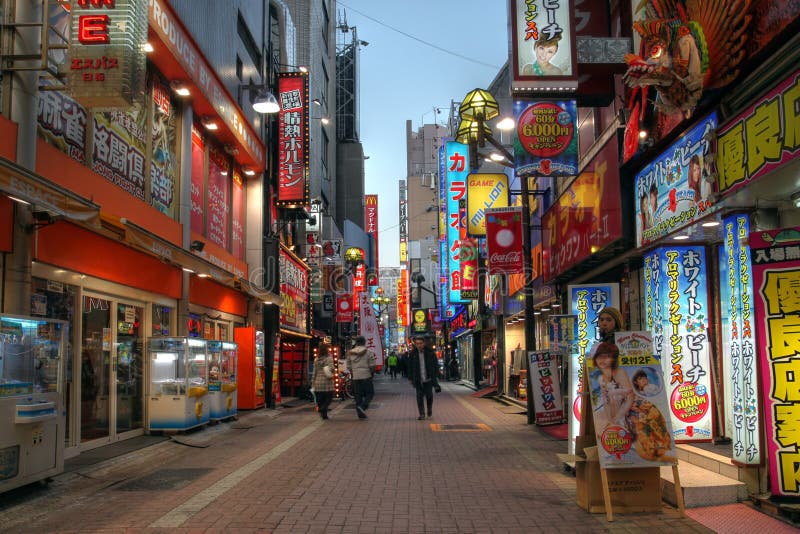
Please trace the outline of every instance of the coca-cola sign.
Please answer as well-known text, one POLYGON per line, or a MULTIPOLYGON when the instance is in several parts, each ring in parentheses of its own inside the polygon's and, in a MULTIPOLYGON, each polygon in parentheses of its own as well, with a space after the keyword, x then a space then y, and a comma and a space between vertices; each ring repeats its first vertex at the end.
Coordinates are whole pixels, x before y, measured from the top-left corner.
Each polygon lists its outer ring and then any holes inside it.
POLYGON ((489 274, 495 275, 500 274, 517 274, 523 272, 522 249, 523 240, 522 223, 522 207, 509 207, 507 208, 492 208, 486 210, 486 221, 488 256, 488 266, 489 274))

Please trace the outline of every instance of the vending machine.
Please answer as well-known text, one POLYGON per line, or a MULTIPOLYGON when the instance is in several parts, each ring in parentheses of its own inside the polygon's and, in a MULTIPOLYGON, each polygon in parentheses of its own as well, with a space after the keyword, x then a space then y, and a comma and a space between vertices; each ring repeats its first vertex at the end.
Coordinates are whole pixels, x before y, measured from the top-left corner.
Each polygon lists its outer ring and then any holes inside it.
POLYGON ((0 315, 0 493, 62 473, 64 467, 65 413, 63 397, 65 389, 64 365, 67 327, 65 322, 41 318, 0 315))
POLYGON ((207 340, 209 377, 209 386, 208 401, 210 409, 210 421, 217 421, 227 419, 235 416, 237 412, 237 343, 213 340, 207 340))
POLYGON ((265 359, 264 332, 251 327, 234 328, 234 339, 238 346, 237 401, 239 409, 254 409, 263 407, 265 403, 265 382, 266 378, 265 359))
POLYGON ((207 396, 209 392, 207 356, 207 340, 193 338, 181 338, 159 337, 148 339, 148 347, 150 370, 147 427, 149 431, 185 430, 206 424, 210 421, 210 408, 207 396))

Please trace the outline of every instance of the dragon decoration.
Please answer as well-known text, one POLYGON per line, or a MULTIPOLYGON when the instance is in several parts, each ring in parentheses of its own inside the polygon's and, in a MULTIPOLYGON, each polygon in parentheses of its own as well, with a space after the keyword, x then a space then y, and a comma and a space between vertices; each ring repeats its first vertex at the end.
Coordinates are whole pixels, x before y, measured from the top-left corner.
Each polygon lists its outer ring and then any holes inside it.
POLYGON ((631 97, 632 118, 637 122, 628 121, 629 126, 639 123, 639 114, 644 113, 648 89, 652 87, 656 93, 655 109, 664 114, 674 114, 680 111, 685 118, 690 117, 698 103, 704 90, 720 88, 728 84, 739 75, 739 66, 746 54, 747 31, 751 20, 750 9, 753 0, 642 0, 635 10, 635 14, 644 9, 645 19, 634 23, 633 28, 642 37, 640 55, 626 54, 624 59, 628 66, 623 78, 628 86, 634 88, 631 97), (642 105, 635 101, 641 92, 642 105))

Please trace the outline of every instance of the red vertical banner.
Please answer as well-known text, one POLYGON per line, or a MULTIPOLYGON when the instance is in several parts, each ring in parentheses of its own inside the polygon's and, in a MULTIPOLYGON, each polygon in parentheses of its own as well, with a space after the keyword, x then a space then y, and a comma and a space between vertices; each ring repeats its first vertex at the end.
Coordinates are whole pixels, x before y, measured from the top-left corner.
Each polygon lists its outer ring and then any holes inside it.
POLYGON ((409 320, 409 274, 407 269, 402 269, 400 274, 402 275, 397 279, 397 323, 401 326, 408 326, 410 321, 409 320))
POLYGON ((230 193, 229 163, 224 153, 217 149, 212 148, 209 152, 209 162, 206 221, 206 237, 213 243, 227 250, 230 246, 228 237, 229 231, 230 193))
POLYGON ((494 208, 486 210, 487 222, 488 270, 490 274, 514 274, 523 272, 522 251, 522 209, 518 207, 510 207, 508 208, 494 208))
POLYGON ((378 228, 378 195, 370 194, 365 196, 365 232, 373 237, 374 243, 374 250, 373 265, 375 272, 378 272, 379 267, 378 262, 379 257, 378 248, 379 233, 378 228))
POLYGON ((232 224, 231 241, 232 239, 231 253, 238 259, 244 260, 245 251, 244 234, 245 215, 244 196, 244 187, 241 175, 237 170, 233 175, 232 204, 232 224))
POLYGON ((352 297, 353 301, 353 309, 357 312, 359 309, 359 304, 358 297, 359 293, 365 291, 366 287, 366 269, 363 263, 355 268, 353 275, 353 293, 352 297))
POLYGON ((279 75, 278 87, 280 110, 278 114, 278 205, 308 205, 308 162, 309 142, 308 125, 309 121, 308 106, 308 73, 284 73, 279 75))
POLYGON ((336 323, 352 323, 354 315, 353 308, 353 301, 348 294, 336 295, 336 323))
POLYGON ((191 206, 190 226, 192 231, 203 236, 204 220, 204 207, 205 185, 204 177, 205 163, 205 152, 203 139, 199 130, 193 124, 192 129, 192 151, 191 160, 192 164, 191 177, 191 190, 190 194, 191 206))

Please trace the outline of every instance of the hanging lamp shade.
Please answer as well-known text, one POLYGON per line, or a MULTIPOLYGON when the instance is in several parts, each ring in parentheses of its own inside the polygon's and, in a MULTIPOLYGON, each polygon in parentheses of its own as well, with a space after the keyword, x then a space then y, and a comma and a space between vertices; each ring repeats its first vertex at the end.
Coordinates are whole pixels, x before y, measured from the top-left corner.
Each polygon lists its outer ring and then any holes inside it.
POLYGON ((462 117, 459 127, 456 134, 456 141, 462 143, 467 144, 471 141, 479 141, 479 129, 482 125, 484 137, 492 135, 491 129, 484 122, 473 120, 467 117, 462 117))
POLYGON ((356 264, 360 263, 364 261, 364 253, 362 249, 358 247, 349 247, 345 252, 345 261, 352 264, 356 264))
POLYGON ((459 108, 459 112, 462 118, 467 117, 487 121, 499 116, 499 106, 492 94, 483 89, 476 88, 466 95, 459 108))

